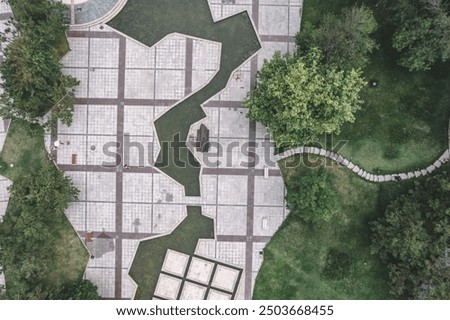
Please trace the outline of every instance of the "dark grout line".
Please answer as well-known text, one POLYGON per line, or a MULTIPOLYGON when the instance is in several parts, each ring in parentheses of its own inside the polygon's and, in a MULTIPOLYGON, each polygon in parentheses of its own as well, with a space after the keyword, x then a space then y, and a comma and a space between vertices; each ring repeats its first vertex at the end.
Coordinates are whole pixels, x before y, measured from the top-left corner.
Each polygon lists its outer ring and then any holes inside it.
MULTIPOLYGON (((218 235, 216 240, 219 242, 246 242, 247 240, 247 236, 243 236, 225 235, 218 235)), ((252 241, 255 242, 261 242, 265 243, 269 241, 273 237, 269 236, 253 236, 252 241)), ((273 207, 271 206, 270 206, 271 208, 273 207)))
MULTIPOLYGON (((248 176, 247 189, 247 227, 246 242, 245 277, 245 284, 244 293, 245 299, 250 300, 252 299, 252 278, 253 252, 254 204, 255 175, 250 172, 248 176)), ((256 149, 255 151, 256 131, 256 123, 250 120, 249 127, 249 141, 251 145, 249 149, 249 157, 254 159, 249 165, 250 170, 255 169, 256 149)), ((256 84, 256 76, 258 68, 258 59, 256 55, 251 61, 250 69, 251 67, 251 85, 250 89, 254 88, 256 84)), ((256 28, 258 31, 259 21, 259 0, 253 0, 252 5, 252 17, 256 28)))
MULTIPOLYGON (((99 235, 103 233, 112 238, 112 239, 116 239, 120 237, 123 241, 123 239, 132 240, 139 240, 144 239, 155 236, 160 235, 159 233, 146 233, 124 232, 120 232, 114 231, 116 232, 102 231, 92 231, 93 233, 93 238, 97 238, 98 236, 99 235)), ((78 235, 83 238, 86 236, 86 231, 83 231, 77 230, 78 235)))
POLYGON ((188 37, 186 41, 185 72, 185 96, 186 96, 192 93, 193 73, 193 39, 188 37))
POLYGON ((82 38, 89 38, 87 37, 94 38, 114 38, 118 39, 124 37, 119 34, 115 32, 111 31, 84 31, 71 30, 67 31, 67 37, 82 38))
POLYGON ((123 238, 122 234, 123 224, 123 182, 122 161, 124 154, 123 148, 124 128, 124 105, 123 105, 125 85, 125 74, 126 52, 126 38, 122 36, 119 39, 119 59, 118 92, 117 123, 117 142, 119 142, 119 148, 117 149, 116 168, 116 209, 115 222, 116 230, 115 273, 115 298, 119 300, 122 296, 122 265, 123 249, 122 242, 123 238))
POLYGON ((261 35, 260 37, 262 42, 282 42, 284 43, 295 42, 295 38, 294 36, 284 35, 261 35))
MULTIPOLYGON (((250 174, 255 177, 264 177, 264 169, 244 168, 240 169, 236 168, 204 168, 201 175, 213 175, 236 176, 247 176, 250 174)), ((119 167, 113 166, 85 165, 70 165, 58 164, 58 166, 62 171, 69 172, 117 172, 119 167)), ((146 174, 150 173, 157 174, 161 173, 153 167, 130 167, 125 173, 139 173, 146 174)), ((282 176, 281 172, 277 169, 269 170, 269 176, 273 177, 278 176, 282 176)))

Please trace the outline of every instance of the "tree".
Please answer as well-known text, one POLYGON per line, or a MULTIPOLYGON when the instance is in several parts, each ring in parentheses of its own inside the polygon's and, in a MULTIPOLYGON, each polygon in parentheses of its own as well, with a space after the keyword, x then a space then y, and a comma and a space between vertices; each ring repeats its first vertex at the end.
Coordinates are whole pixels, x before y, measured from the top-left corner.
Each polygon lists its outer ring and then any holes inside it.
POLYGON ((364 5, 360 7, 354 6, 350 8, 344 8, 339 16, 332 14, 326 14, 319 26, 313 26, 306 24, 301 32, 297 34, 297 44, 300 50, 307 50, 313 47, 317 47, 322 50, 326 63, 333 64, 344 69, 361 68, 365 66, 369 61, 368 57, 377 46, 372 34, 377 30, 377 24, 372 11, 364 5))
POLYGON ((53 257, 55 246, 60 236, 58 228, 65 218, 64 213, 70 202, 76 200, 78 192, 70 180, 49 161, 44 164, 42 169, 29 176, 25 176, 15 182, 10 188, 10 202, 7 213, 0 225, 0 263, 4 268, 8 283, 6 292, 9 299, 53 299, 58 298, 63 289, 63 282, 62 275, 54 270, 55 266, 53 257), (52 287, 48 281, 50 272, 55 278, 52 282, 56 284, 52 287))
POLYGON ((74 88, 79 84, 76 79, 61 72, 60 57, 58 51, 61 41, 65 41, 65 32, 69 29, 64 17, 64 13, 67 7, 58 1, 36 0, 11 0, 10 2, 16 16, 2 35, 2 39, 5 47, 4 54, 5 59, 0 67, 0 71, 3 81, 1 85, 4 91, 0 96, 1 104, 0 115, 5 118, 16 119, 33 123, 41 123, 43 117, 53 106, 58 111, 53 114, 67 124, 71 123, 74 101, 74 88))
POLYGON ((343 123, 355 121, 354 113, 360 108, 362 102, 359 98, 359 93, 365 84, 360 71, 352 69, 348 71, 338 70, 332 66, 324 65, 320 62, 323 55, 319 49, 314 48, 303 55, 294 56, 287 54, 282 56, 278 51, 269 63, 267 60, 257 75, 258 81, 256 88, 252 91, 244 102, 245 106, 249 108, 249 118, 265 125, 272 134, 278 147, 289 147, 307 144, 317 139, 321 135, 327 133, 339 133, 343 123))
POLYGON ((424 70, 428 70, 437 62, 446 62, 450 57, 450 5, 448 1, 438 0, 404 0, 400 1, 383 1, 384 5, 392 13, 391 21, 396 29, 393 38, 393 47, 402 55, 398 63, 411 71, 424 70))
POLYGON ((449 195, 450 189, 450 175, 447 171, 441 174, 428 178, 422 182, 417 182, 411 190, 389 204, 383 217, 372 223, 372 251, 380 256, 388 267, 392 293, 400 298, 429 298, 450 299, 450 293, 450 269, 446 267, 444 261, 446 249, 450 246, 450 199, 449 195))
POLYGON ((70 286, 66 291, 64 299, 69 300, 98 300, 101 298, 98 294, 98 287, 88 280, 81 279, 70 286))
POLYGON ((317 170, 308 170, 306 174, 296 174, 287 180, 287 193, 286 198, 287 206, 292 214, 306 222, 311 223, 326 222, 330 221, 335 214, 340 211, 340 202, 338 194, 335 189, 334 182, 334 176, 322 167, 317 170))

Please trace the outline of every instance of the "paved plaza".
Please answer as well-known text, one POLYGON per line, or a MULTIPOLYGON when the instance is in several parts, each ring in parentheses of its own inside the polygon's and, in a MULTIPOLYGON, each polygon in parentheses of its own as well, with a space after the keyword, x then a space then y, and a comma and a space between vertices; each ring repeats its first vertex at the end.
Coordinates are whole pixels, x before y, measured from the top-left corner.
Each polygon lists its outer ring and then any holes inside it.
POLYGON ((195 137, 201 122, 210 130, 210 141, 214 143, 207 154, 194 152, 202 165, 201 180, 201 197, 186 197, 183 187, 152 166, 160 146, 155 134, 154 121, 179 101, 208 83, 220 67, 221 44, 178 34, 170 34, 151 49, 103 24, 69 31, 68 38, 71 50, 62 60, 65 73, 75 76, 81 82, 76 92, 76 104, 73 124, 69 127, 59 124, 56 135, 46 134, 46 145, 58 165, 74 182, 81 192, 79 200, 73 203, 67 211, 68 218, 84 243, 88 233, 98 245, 89 246, 93 258, 89 260, 85 276, 98 286, 100 295, 106 298, 129 299, 134 297, 136 286, 128 274, 139 241, 170 232, 185 218, 187 205, 201 205, 203 214, 215 220, 215 240, 200 240, 194 256, 168 251, 155 294, 156 298, 203 299, 251 299, 256 276, 263 260, 262 250, 286 217, 283 178, 267 146, 271 144, 264 128, 248 120, 241 102, 255 83, 257 70, 261 67, 265 58, 270 58, 276 50, 285 52, 294 50, 294 37, 300 26, 301 0, 240 0, 232 1, 210 0, 212 14, 216 20, 244 10, 248 11, 259 34, 263 48, 257 55, 234 72, 226 88, 203 105, 207 118, 191 127, 190 136, 195 137), (244 154, 238 147, 230 149, 229 144, 247 145, 249 152, 244 154), (57 150, 50 150, 56 140, 62 142, 57 150))

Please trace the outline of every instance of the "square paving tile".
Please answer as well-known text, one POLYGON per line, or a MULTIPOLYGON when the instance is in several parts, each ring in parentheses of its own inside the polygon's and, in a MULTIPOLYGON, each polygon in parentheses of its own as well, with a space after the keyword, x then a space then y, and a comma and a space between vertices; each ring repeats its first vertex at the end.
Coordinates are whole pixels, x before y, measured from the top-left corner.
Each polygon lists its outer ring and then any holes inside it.
POLYGON ((158 233, 169 233, 187 216, 186 207, 185 205, 180 205, 158 204, 153 204, 153 232, 158 233))
POLYGON ((131 167, 138 167, 142 168, 151 166, 153 163, 153 153, 154 149, 153 142, 153 137, 133 136, 125 136, 124 141, 123 162, 131 167))
POLYGON ((247 206, 219 206, 217 214, 217 235, 246 235, 247 227, 247 206))
POLYGON ((193 70, 206 71, 216 71, 220 68, 220 64, 221 44, 203 40, 193 39, 193 70))
POLYGON ((154 70, 143 70, 127 69, 125 72, 125 99, 154 99, 155 83, 155 75, 154 70))
POLYGON ((234 265, 238 266, 243 267, 245 266, 246 254, 246 242, 237 242, 217 241, 216 244, 216 258, 221 261, 234 265))
POLYGON ((255 178, 255 205, 281 206, 284 206, 284 199, 285 191, 283 178, 280 176, 271 176, 266 179, 260 175, 255 178))
POLYGON ((168 249, 166 254, 164 262, 163 261, 162 271, 175 275, 182 277, 184 276, 187 265, 189 260, 189 255, 185 254, 168 249))
POLYGON ((156 288, 155 292, 155 296, 156 295, 162 298, 171 299, 173 300, 177 298, 178 294, 181 284, 181 280, 179 279, 162 274, 160 274, 156 288))
POLYGON ((156 84, 155 99, 181 99, 185 94, 185 70, 156 70, 156 84))
POLYGON ((285 219, 284 214, 284 207, 256 207, 255 205, 254 212, 254 236, 272 236, 278 229, 281 224, 285 219))
POLYGON ((216 254, 216 244, 215 240, 209 239, 199 239, 195 252, 195 254, 200 255, 211 258, 215 258, 216 254))
POLYGON ((203 300, 207 289, 206 287, 202 286, 186 281, 184 284, 182 293, 180 297, 180 300, 203 300))
POLYGON ((152 203, 152 175, 145 173, 131 173, 125 171, 123 175, 123 201, 126 203, 130 203, 134 202, 141 203, 152 203))
POLYGON ((58 135, 58 140, 63 143, 58 149, 58 164, 69 164, 86 165, 86 148, 87 150, 86 141, 86 135, 58 135))
POLYGON ((195 92, 199 90, 209 83, 216 73, 215 71, 203 70, 193 70, 192 73, 192 92, 195 92))
POLYGON ((289 26, 287 17, 289 13, 287 6, 260 6, 259 13, 259 33, 262 35, 287 35, 289 26))
POLYGON ((99 38, 90 38, 90 59, 89 63, 91 68, 117 68, 119 60, 119 39, 99 38))
POLYGON ((247 186, 248 176, 231 176, 219 175, 218 180, 218 204, 239 205, 247 205, 247 186))
POLYGON ((150 48, 133 40, 127 39, 126 42, 126 68, 137 68, 141 69, 148 68, 155 68, 155 48, 150 48))
POLYGON ((239 275, 239 271, 238 270, 219 265, 217 268, 211 285, 216 288, 222 289, 231 292, 233 291, 237 281, 239 275))
POLYGON ((214 267, 213 263, 205 260, 194 257, 193 257, 191 261, 190 267, 187 276, 187 278, 201 283, 208 284, 214 267))
POLYGON ((227 294, 222 292, 211 289, 209 292, 207 300, 231 300, 231 294, 227 294))
POLYGON ((90 230, 112 232, 114 232, 116 228, 115 220, 116 212, 116 208, 115 203, 105 203, 87 202, 87 229, 90 230))
POLYGON ((246 116, 249 110, 245 109, 239 109, 235 110, 230 108, 220 108, 220 128, 219 132, 221 137, 238 138, 244 138, 248 139, 249 135, 249 120, 246 116))
POLYGON ((153 191, 153 202, 155 203, 162 204, 181 203, 184 197, 183 188, 173 180, 164 174, 154 174, 153 191))
POLYGON ((186 38, 176 35, 170 35, 156 45, 156 68, 161 69, 185 69, 186 51, 186 38))
POLYGON ((128 232, 137 234, 140 233, 152 233, 152 204, 130 204, 124 203, 123 206, 123 218, 122 216, 123 224, 122 228, 124 232, 128 232))
POLYGON ((88 108, 88 133, 91 134, 116 135, 117 131, 117 106, 111 105, 89 105, 88 108))
POLYGON ((89 70, 89 98, 118 98, 118 69, 105 69, 95 68, 89 70))
POLYGON ((149 136, 153 136, 153 123, 154 117, 153 110, 153 106, 125 106, 124 111, 124 132, 130 135, 149 136))
POLYGON ((226 101, 241 101, 245 99, 247 95, 250 90, 251 80, 251 75, 249 71, 237 70, 232 76, 228 83, 228 85, 222 93, 220 93, 220 99, 226 101))
POLYGON ((92 136, 92 135, 88 137, 87 146, 88 144, 87 153, 87 165, 104 166, 113 166, 116 162, 116 158, 115 154, 111 154, 105 150, 116 150, 117 137, 113 136, 109 135, 109 136, 98 135, 92 136))
POLYGON ((116 199, 116 173, 102 172, 87 172, 87 201, 107 201, 114 202, 116 199))

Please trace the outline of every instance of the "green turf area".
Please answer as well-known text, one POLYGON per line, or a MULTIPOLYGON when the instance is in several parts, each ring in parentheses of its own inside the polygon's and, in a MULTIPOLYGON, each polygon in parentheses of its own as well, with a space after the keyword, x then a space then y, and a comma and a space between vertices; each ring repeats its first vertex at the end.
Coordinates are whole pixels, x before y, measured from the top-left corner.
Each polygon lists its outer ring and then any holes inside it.
POLYGON ((232 72, 260 49, 260 44, 248 14, 244 12, 214 23, 207 0, 152 0, 129 0, 122 12, 108 24, 150 47, 169 34, 176 32, 221 43, 222 51, 220 69, 211 82, 198 92, 194 94, 171 109, 155 122, 158 137, 162 146, 167 145, 159 156, 156 166, 181 184, 185 186, 186 196, 200 196, 200 185, 199 180, 200 166, 184 145, 187 140, 188 132, 191 125, 204 118, 205 114, 200 105, 220 91, 225 87, 232 72), (175 141, 182 141, 169 148, 167 144, 175 141), (178 165, 176 159, 180 159, 186 166, 178 165), (179 134, 179 139, 175 137, 179 134))
MULTIPOLYGON (((335 142, 339 140, 349 141, 339 153, 368 171, 375 173, 392 173, 403 172, 425 167, 436 160, 448 147, 447 132, 450 113, 450 80, 448 76, 450 69, 450 64, 438 66, 429 72, 410 72, 406 69, 398 66, 396 61, 398 57, 391 45, 391 32, 386 24, 384 14, 375 8, 376 17, 380 27, 376 37, 381 49, 373 53, 371 62, 364 71, 367 80, 377 80, 379 85, 375 88, 367 86, 362 93, 362 98, 365 102, 363 107, 356 115, 356 123, 344 125, 340 135, 334 137, 335 142)), ((330 12, 339 13, 343 7, 362 2, 353 0, 338 1, 332 0, 305 0, 302 21, 302 32, 307 32, 308 26, 319 22, 323 15, 330 12)), ((326 146, 331 149, 331 143, 326 146)))
MULTIPOLYGON (((254 295, 254 299, 386 299, 391 298, 388 292, 387 273, 385 268, 377 257, 370 254, 370 233, 368 223, 378 217, 378 207, 379 185, 367 183, 359 178, 349 170, 338 166, 326 167, 335 175, 335 186, 342 199, 342 209, 336 217, 329 223, 322 223, 314 227, 304 223, 290 215, 272 239, 264 251, 264 262, 257 278, 254 295)), ((300 175, 310 169, 303 166, 289 169, 284 168, 284 162, 280 163, 285 178, 297 171, 300 175)))
POLYGON ((12 180, 20 179, 20 177, 34 172, 41 168, 43 162, 46 158, 46 153, 44 145, 44 139, 43 134, 39 129, 37 134, 31 135, 22 127, 13 122, 12 122, 9 128, 7 136, 1 156, 2 167, 0 171, 0 174, 12 180), (9 167, 12 163, 13 167, 9 167))
POLYGON ((201 207, 187 207, 187 216, 171 234, 141 242, 134 258, 130 272, 130 276, 137 282, 138 288, 135 299, 152 299, 167 250, 170 249, 190 255, 194 254, 197 243, 199 239, 214 239, 214 224, 213 220, 201 214, 201 207))
MULTIPOLYGON (((0 170, 0 174, 14 181, 39 170, 45 163, 47 155, 44 145, 44 140, 43 131, 37 128, 35 134, 30 134, 22 127, 13 122, 9 129, 7 137, 1 156, 2 167, 0 170), (15 165, 10 168, 10 164, 15 165)), ((89 258, 87 251, 68 220, 64 220, 64 224, 56 224, 48 227, 60 235, 59 245, 55 246, 53 271, 49 272, 48 285, 55 286, 60 285, 59 281, 65 281, 69 284, 81 278, 83 274, 89 258)), ((11 201, 8 206, 15 206, 11 201)))

